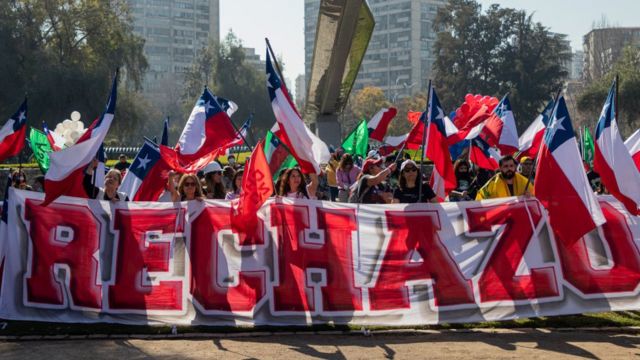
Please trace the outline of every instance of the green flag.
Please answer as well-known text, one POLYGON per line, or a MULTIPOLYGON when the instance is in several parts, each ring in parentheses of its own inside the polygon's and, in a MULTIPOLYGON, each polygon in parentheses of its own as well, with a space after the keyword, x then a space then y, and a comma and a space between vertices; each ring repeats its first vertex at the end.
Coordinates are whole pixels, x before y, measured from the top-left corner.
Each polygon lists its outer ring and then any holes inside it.
POLYGON ((367 125, 367 121, 363 119, 359 124, 347 137, 343 142, 341 146, 344 150, 344 152, 354 155, 358 155, 364 158, 366 157, 368 145, 369 137, 367 125))
POLYGON ((50 164, 49 157, 49 153, 53 151, 48 140, 46 135, 43 132, 33 128, 31 128, 29 139, 30 145, 32 149, 35 159, 39 166, 41 170, 45 175, 48 170, 50 164))
POLYGON ((588 163, 590 167, 593 167, 594 153, 595 149, 594 148, 594 142, 589 129, 586 126, 584 129, 582 149, 583 149, 583 160, 588 163))

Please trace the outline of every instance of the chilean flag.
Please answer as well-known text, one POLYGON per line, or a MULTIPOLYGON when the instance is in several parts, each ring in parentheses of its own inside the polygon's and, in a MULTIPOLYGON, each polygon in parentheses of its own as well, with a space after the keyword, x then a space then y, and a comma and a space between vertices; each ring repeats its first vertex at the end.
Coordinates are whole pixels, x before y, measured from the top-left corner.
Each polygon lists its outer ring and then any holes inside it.
POLYGON ((564 98, 560 96, 555 105, 549 125, 546 129, 537 165, 534 187, 536 196, 548 210, 550 224, 556 234, 561 240, 571 242, 576 241, 597 226, 602 225, 605 220, 597 199, 588 182, 564 98), (571 221, 567 221, 567 216, 571 216, 571 221))
POLYGON ((633 215, 640 215, 640 172, 622 139, 618 129, 616 114, 616 83, 614 80, 596 127, 594 163, 594 169, 601 177, 602 182, 613 196, 625 205, 626 209, 633 215))
POLYGON ((94 121, 87 130, 74 145, 56 152, 50 153, 50 166, 49 170, 45 176, 45 186, 46 192, 45 199, 43 206, 47 205, 62 195, 87 198, 87 195, 82 184, 86 167, 96 156, 107 134, 114 117, 117 98, 117 93, 118 73, 116 72, 113 82, 110 96, 106 108, 100 117, 94 121))
POLYGON ((65 141, 64 138, 54 132, 51 132, 48 128, 45 122, 43 122, 43 131, 47 137, 48 140, 53 151, 58 151, 64 148, 65 141))
POLYGON ((242 126, 237 133, 235 138, 224 146, 223 149, 226 154, 229 155, 229 151, 232 147, 236 146, 240 146, 244 144, 244 140, 247 137, 249 128, 250 128, 253 120, 253 115, 252 113, 242 126))
POLYGON ((368 130, 369 134, 369 139, 373 139, 381 142, 383 141, 388 129, 388 127, 392 119, 396 116, 397 112, 396 108, 390 107, 392 108, 383 108, 371 118, 367 125, 368 130))
POLYGON ((525 156, 533 158, 537 157, 543 138, 545 130, 548 125, 554 105, 554 101, 551 99, 544 109, 522 135, 519 139, 519 146, 520 156, 525 156))
POLYGON ((168 140, 169 134, 169 117, 168 117, 164 119, 163 130, 161 137, 161 145, 168 146, 169 138, 168 140))
POLYGON ((640 172, 640 130, 635 131, 625 142, 625 144, 635 163, 640 172))
POLYGON ((22 150, 25 143, 27 112, 27 99, 25 99, 17 111, 0 129, 0 161, 4 161, 10 157, 18 155, 22 150))
POLYGON ((118 190, 127 194, 132 201, 157 201, 165 189, 168 176, 168 172, 172 169, 162 160, 159 146, 150 141, 145 139, 145 142, 139 151, 128 170, 118 190))
POLYGON ((281 80, 272 63, 270 53, 267 49, 266 62, 266 71, 268 92, 271 100, 272 107, 278 126, 274 133, 290 151, 293 156, 297 161, 304 173, 310 173, 319 174, 321 170, 320 164, 329 162, 330 154, 327 145, 313 133, 310 130, 303 121, 290 97, 283 81, 281 80))
POLYGON ((440 200, 445 199, 449 192, 457 187, 457 182, 453 166, 450 155, 447 139, 451 134, 457 132, 457 128, 445 115, 434 88, 431 86, 428 111, 427 113, 426 156, 434 163, 434 167, 430 181, 430 184, 435 193, 440 200))
POLYGON ((474 163, 479 167, 487 170, 494 171, 499 168, 499 161, 501 157, 500 153, 495 149, 489 146, 484 140, 479 137, 471 140, 470 155, 470 162, 474 163))
MULTIPOLYGON (((195 105, 183 130, 175 149, 179 163, 183 164, 192 163, 210 155, 235 138, 236 132, 229 116, 209 90, 205 88, 203 93, 195 105)), ((211 161, 202 161, 207 163, 211 161)))
POLYGON ((508 96, 506 94, 494 110, 494 114, 486 120, 480 136, 491 146, 496 146, 504 154, 511 154, 519 150, 519 140, 515 120, 508 96))

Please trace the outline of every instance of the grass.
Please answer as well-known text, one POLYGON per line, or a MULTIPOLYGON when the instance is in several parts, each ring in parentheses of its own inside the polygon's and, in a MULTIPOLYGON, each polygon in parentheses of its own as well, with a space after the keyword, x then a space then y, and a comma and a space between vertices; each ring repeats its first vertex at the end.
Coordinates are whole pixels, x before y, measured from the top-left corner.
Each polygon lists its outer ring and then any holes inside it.
MULTIPOLYGON (((508 321, 496 321, 488 322, 404 327, 372 326, 366 327, 371 330, 406 329, 474 329, 481 328, 485 329, 496 328, 506 329, 511 328, 580 328, 617 327, 640 326, 640 311, 623 311, 618 312, 590 313, 579 315, 528 318, 508 321)), ((72 335, 113 334, 126 335, 133 334, 156 335, 165 335, 171 333, 171 325, 160 325, 156 326, 109 324, 105 323, 93 324, 74 324, 22 321, 6 321, 7 326, 0 330, 0 336, 47 335, 72 335)), ((315 325, 307 327, 283 326, 231 327, 207 326, 177 326, 178 333, 226 333, 249 332, 280 332, 303 331, 359 331, 361 327, 349 325, 315 325)))

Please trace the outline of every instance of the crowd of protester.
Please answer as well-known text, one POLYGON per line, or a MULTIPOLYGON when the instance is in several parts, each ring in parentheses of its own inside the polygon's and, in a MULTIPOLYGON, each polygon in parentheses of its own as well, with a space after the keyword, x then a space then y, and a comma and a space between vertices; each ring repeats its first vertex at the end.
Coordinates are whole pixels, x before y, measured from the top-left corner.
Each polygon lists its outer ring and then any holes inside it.
MULTIPOLYGON (((516 158, 508 155, 499 160, 499 170, 494 172, 472 166, 465 152, 453 163, 456 179, 456 188, 450 192, 446 199, 439 199, 429 184, 429 166, 421 166, 406 153, 382 157, 374 150, 370 151, 364 159, 338 149, 332 152, 331 157, 320 175, 305 174, 297 167, 282 170, 277 176, 274 186, 274 195, 296 199, 315 199, 347 203, 381 204, 450 201, 463 201, 480 200, 514 196, 532 196, 533 192, 535 159, 527 157, 516 158)), ((226 167, 214 161, 197 174, 168 173, 165 191, 158 201, 181 201, 210 199, 233 200, 239 197, 242 187, 243 167, 236 162, 235 156, 230 155, 226 167)), ((113 168, 106 171, 103 187, 95 186, 95 175, 98 161, 94 160, 86 170, 83 185, 88 197, 112 202, 129 201, 128 194, 117 191, 130 164, 123 154, 113 168)), ((38 176, 30 186, 24 171, 20 169, 10 172, 11 186, 24 190, 44 191, 44 176, 38 176)), ((585 164, 588 179, 594 191, 600 194, 606 193, 599 176, 585 164)))

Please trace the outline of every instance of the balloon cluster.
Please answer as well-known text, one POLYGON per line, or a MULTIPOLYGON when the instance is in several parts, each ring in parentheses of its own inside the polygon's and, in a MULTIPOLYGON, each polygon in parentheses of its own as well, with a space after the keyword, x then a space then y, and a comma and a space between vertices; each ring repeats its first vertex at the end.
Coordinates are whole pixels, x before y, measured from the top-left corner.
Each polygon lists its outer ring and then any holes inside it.
POLYGON ((73 111, 71 114, 71 119, 66 119, 60 123, 56 125, 54 132, 65 140, 65 146, 68 147, 73 145, 84 133, 87 129, 84 128, 84 123, 80 121, 81 115, 78 111, 73 111))
POLYGON ((456 109, 455 114, 454 124, 459 128, 463 127, 466 124, 476 115, 483 115, 487 116, 491 114, 500 101, 497 98, 488 96, 468 94, 465 97, 465 102, 460 107, 456 109))

